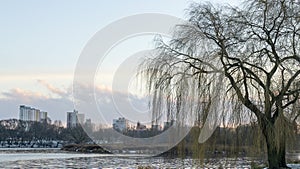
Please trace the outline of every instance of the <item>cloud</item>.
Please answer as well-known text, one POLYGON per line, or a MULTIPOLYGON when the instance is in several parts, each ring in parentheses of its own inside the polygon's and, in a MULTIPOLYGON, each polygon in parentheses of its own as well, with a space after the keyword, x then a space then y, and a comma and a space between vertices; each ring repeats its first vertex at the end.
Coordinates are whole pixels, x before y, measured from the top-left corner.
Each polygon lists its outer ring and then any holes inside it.
POLYGON ((11 89, 11 90, 7 92, 3 92, 1 93, 4 98, 9 99, 13 99, 17 98, 24 101, 25 102, 31 102, 32 99, 38 99, 43 100, 48 98, 47 96, 42 94, 43 93, 30 91, 29 90, 25 90, 18 88, 14 88, 16 89, 11 89))
POLYGON ((87 86, 83 84, 77 84, 74 88, 74 101, 75 105, 78 110, 87 114, 91 118, 95 121, 102 123, 106 123, 111 124, 114 119, 120 117, 124 117, 135 123, 138 121, 143 122, 148 122, 152 119, 148 110, 148 102, 147 98, 134 96, 136 95, 129 94, 125 91, 121 92, 112 90, 108 87, 103 87, 105 86, 99 87, 87 86))
POLYGON ((0 93, 3 95, 0 99, 0 119, 18 118, 19 110, 19 105, 24 104, 45 111, 47 111, 52 120, 61 120, 66 123, 66 112, 71 111, 75 108, 81 112, 86 114, 86 118, 91 118, 93 122, 104 123, 111 124, 113 119, 123 116, 134 122, 138 121, 143 122, 149 119, 149 115, 147 115, 143 112, 147 107, 147 99, 128 94, 125 92, 113 92, 109 87, 103 86, 92 87, 90 86, 77 86, 76 91, 76 97, 79 98, 79 102, 75 98, 75 107, 74 106, 73 97, 71 93, 72 86, 66 89, 56 87, 46 81, 38 80, 38 83, 46 87, 50 95, 39 92, 32 91, 16 88, 0 93))
POLYGON ((45 87, 52 93, 57 95, 61 97, 66 97, 70 96, 70 91, 69 93, 67 89, 67 91, 65 90, 60 89, 50 84, 46 81, 44 80, 39 80, 41 79, 37 80, 37 82, 45 87))

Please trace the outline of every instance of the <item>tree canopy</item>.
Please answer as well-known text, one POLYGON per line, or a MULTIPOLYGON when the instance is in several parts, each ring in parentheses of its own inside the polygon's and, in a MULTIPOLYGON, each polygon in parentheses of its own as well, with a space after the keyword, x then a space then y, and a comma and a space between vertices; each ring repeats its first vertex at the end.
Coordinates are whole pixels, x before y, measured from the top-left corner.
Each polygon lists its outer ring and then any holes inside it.
POLYGON ((192 3, 188 10, 188 21, 177 26, 170 41, 165 42, 162 38, 158 38, 154 57, 146 59, 141 66, 147 70, 144 74, 148 81, 148 89, 153 96, 151 104, 155 116, 162 113, 166 113, 168 117, 181 121, 189 116, 198 117, 198 113, 205 119, 209 113, 217 112, 224 117, 231 117, 225 121, 231 124, 241 123, 245 120, 252 119, 258 123, 266 139, 268 150, 269 164, 270 168, 285 167, 285 139, 288 135, 287 129, 293 124, 299 122, 300 106, 299 96, 300 92, 300 15, 300 2, 291 0, 271 1, 247 0, 242 8, 228 6, 214 6, 208 3, 192 3))

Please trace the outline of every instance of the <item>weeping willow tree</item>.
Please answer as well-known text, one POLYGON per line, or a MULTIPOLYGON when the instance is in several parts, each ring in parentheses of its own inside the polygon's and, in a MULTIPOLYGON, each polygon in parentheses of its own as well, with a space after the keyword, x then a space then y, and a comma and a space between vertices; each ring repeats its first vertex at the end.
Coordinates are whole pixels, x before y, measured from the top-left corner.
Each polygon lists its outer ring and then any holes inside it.
POLYGON ((140 68, 146 69, 144 75, 147 79, 149 92, 153 95, 151 103, 154 117, 164 114, 177 121, 183 121, 191 117, 196 118, 201 124, 211 112, 215 112, 223 118, 223 122, 232 125, 240 124, 250 120, 257 122, 261 131, 264 136, 267 147, 268 163, 270 168, 286 168, 286 142, 289 137, 289 132, 292 124, 299 122, 300 106, 299 102, 300 84, 300 5, 300 1, 284 0, 267 1, 257 0, 250 0, 245 2, 243 8, 224 6, 214 6, 208 3, 193 3, 188 10, 189 19, 184 23, 176 26, 171 40, 165 42, 162 37, 157 39, 157 46, 153 57, 145 59, 140 68))

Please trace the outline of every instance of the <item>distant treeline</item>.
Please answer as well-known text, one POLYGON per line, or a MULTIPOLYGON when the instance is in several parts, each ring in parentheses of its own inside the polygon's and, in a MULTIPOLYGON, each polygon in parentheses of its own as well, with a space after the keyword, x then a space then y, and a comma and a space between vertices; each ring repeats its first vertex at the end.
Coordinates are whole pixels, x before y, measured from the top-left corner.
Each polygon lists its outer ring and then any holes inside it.
POLYGON ((86 142, 90 140, 89 138, 80 126, 76 128, 69 129, 49 124, 46 122, 39 122, 29 121, 31 122, 14 119, 10 119, 8 120, 1 120, 0 123, 0 141, 2 142, 4 141, 10 144, 17 141, 18 142, 46 140, 46 141, 55 140, 78 143, 86 142))
MULTIPOLYGON (((264 156, 266 152, 266 147, 263 136, 257 126, 255 124, 251 125, 243 125, 236 128, 224 128, 218 127, 209 139, 205 143, 201 144, 198 143, 198 139, 201 129, 198 127, 193 127, 188 135, 176 146, 162 155, 167 156, 180 156, 184 157, 186 156, 197 157, 206 156, 204 157, 213 156, 253 156, 258 157, 259 155, 264 156)), ((8 120, 0 120, 0 142, 4 142, 11 144, 14 142, 23 142, 43 140, 55 140, 78 144, 92 142, 81 126, 74 128, 70 128, 70 129, 49 124, 45 122, 28 122, 15 119, 8 120)), ((117 140, 118 135, 114 133, 112 128, 105 128, 94 131, 92 137, 101 140, 97 136, 104 138, 106 143, 111 143, 117 140)), ((299 151, 300 143, 300 136, 296 129, 288 140, 287 147, 289 152, 295 151, 299 151)), ((152 137, 154 133, 159 134, 159 131, 149 131, 147 132, 125 133, 132 137, 152 137)))

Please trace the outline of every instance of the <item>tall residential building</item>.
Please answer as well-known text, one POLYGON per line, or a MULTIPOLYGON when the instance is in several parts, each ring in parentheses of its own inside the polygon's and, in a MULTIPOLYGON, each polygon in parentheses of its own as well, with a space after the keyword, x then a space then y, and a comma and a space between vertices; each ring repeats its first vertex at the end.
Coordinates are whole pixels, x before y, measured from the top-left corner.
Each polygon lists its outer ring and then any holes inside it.
POLYGON ((124 118, 114 119, 113 120, 113 128, 118 131, 122 131, 122 132, 128 129, 129 127, 129 121, 123 117, 124 118))
POLYGON ((40 111, 39 109, 33 108, 28 106, 22 105, 20 105, 19 112, 19 119, 25 121, 35 121, 40 122, 45 120, 49 117, 47 117, 47 112, 40 111))
POLYGON ((93 124, 91 119, 86 119, 85 124, 85 129, 89 131, 94 131, 94 129, 95 125, 93 124))
POLYGON ((46 120, 48 118, 47 115, 48 113, 44 111, 40 111, 40 119, 42 120, 46 120))
POLYGON ((92 130, 93 126, 91 119, 86 119, 85 125, 87 128, 91 128, 92 130))
POLYGON ((72 111, 74 112, 67 112, 67 128, 71 128, 76 127, 79 125, 84 123, 85 116, 83 115, 85 114, 79 114, 77 110, 72 111))
POLYGON ((84 114, 80 114, 78 113, 77 115, 78 123, 83 124, 84 124, 85 119, 85 115, 84 114))

